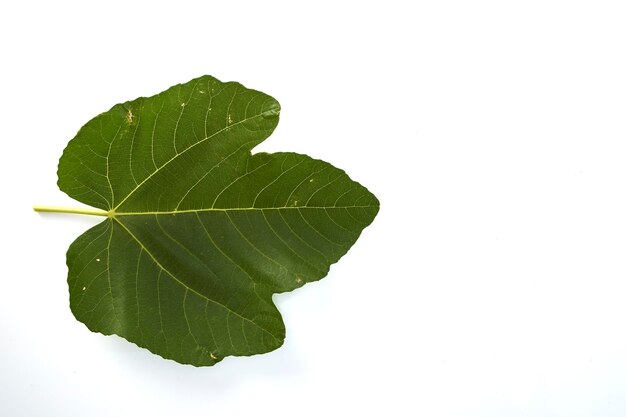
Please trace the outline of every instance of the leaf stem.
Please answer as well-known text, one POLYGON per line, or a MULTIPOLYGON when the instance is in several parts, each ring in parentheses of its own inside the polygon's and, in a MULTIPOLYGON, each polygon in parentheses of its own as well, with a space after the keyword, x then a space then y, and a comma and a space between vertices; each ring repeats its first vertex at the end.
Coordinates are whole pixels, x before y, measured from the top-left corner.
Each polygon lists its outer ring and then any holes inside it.
POLYGON ((34 211, 39 212, 63 213, 76 214, 90 215, 99 216, 109 216, 110 213, 106 211, 98 209, 91 209, 87 208, 83 209, 79 208, 73 208, 50 206, 33 206, 34 211))

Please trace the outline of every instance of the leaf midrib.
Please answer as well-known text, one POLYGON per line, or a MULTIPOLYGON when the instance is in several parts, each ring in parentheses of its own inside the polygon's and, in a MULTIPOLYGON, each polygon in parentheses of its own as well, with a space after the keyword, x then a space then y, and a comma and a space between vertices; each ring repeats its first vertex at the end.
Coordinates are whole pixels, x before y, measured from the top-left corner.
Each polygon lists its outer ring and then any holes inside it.
POLYGON ((261 211, 280 210, 290 210, 313 209, 323 210, 334 209, 370 208, 378 208, 378 205, 355 205, 351 206, 295 206, 273 207, 253 207, 231 208, 217 208, 195 209, 184 210, 162 211, 130 212, 109 212, 109 217, 128 216, 157 215, 172 215, 190 213, 213 212, 261 211))

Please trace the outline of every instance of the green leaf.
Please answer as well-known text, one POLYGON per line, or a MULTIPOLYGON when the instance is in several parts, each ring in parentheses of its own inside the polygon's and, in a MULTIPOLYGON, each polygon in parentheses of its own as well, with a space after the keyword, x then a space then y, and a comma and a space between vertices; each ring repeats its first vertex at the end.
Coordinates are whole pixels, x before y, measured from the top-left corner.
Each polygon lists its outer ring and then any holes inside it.
POLYGON ((108 335, 116 334, 163 357, 198 366, 212 365, 230 355, 251 355, 275 350, 284 342, 285 330, 281 315, 272 301, 272 294, 289 291, 326 276, 331 265, 339 260, 376 216, 380 204, 374 195, 331 164, 294 153, 251 153, 251 149, 269 136, 278 123, 280 106, 272 97, 231 82, 225 84, 207 75, 152 96, 119 104, 88 122, 69 143, 59 162, 58 187, 74 199, 103 210, 108 218, 76 239, 67 252, 70 305, 75 317, 93 331, 108 335))

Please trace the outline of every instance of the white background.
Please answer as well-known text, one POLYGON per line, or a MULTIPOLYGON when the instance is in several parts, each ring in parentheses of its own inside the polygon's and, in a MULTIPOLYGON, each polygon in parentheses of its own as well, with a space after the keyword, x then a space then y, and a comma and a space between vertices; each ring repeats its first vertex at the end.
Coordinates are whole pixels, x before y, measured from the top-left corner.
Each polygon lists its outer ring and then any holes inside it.
POLYGON ((0 304, 0 416, 308 416, 335 415, 446 416, 623 416, 626 412, 626 198, 626 7, 622 1, 429 1, 401 2, 149 1, 68 2, 62 1, 5 1, 0 8, 1 228, 2 264, 0 304), (92 333, 72 317, 68 304, 65 251, 74 238, 100 219, 64 215, 39 215, 31 211, 32 204, 77 205, 56 188, 56 164, 66 143, 87 120, 116 103, 152 94, 205 73, 238 82, 276 97, 283 107, 279 128, 260 148, 266 151, 295 151, 331 162, 368 187, 382 201, 379 216, 326 279, 275 299, 286 321, 288 335, 284 346, 273 353, 246 358, 228 358, 214 368, 195 368, 164 360, 119 338, 92 333))

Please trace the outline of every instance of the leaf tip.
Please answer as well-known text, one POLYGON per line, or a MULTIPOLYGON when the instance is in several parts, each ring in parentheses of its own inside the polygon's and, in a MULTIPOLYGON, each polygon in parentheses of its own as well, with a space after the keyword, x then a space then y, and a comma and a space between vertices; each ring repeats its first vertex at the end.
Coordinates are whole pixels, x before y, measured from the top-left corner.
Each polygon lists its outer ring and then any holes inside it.
POLYGON ((274 101, 262 114, 262 117, 266 119, 273 118, 275 118, 279 116, 281 110, 280 105, 278 102, 274 101))

